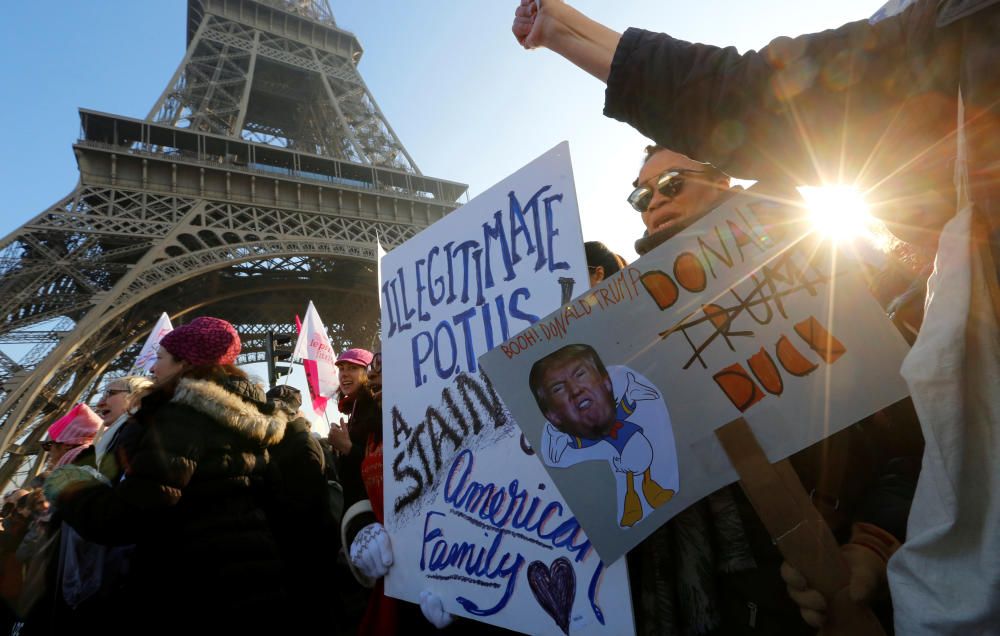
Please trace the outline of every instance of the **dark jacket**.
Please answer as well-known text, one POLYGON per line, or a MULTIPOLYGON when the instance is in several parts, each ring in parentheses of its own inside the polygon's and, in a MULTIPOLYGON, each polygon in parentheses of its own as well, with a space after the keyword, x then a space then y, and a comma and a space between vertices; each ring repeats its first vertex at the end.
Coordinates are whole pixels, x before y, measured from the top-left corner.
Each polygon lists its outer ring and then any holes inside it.
POLYGON ((920 0, 901 14, 873 24, 863 20, 821 33, 776 39, 762 49, 741 54, 736 49, 694 44, 638 29, 626 30, 613 59, 606 96, 605 115, 626 122, 667 148, 715 165, 737 177, 767 181, 794 179, 798 185, 836 180, 859 185, 872 203, 896 202, 874 211, 901 224, 889 227, 902 239, 933 243, 942 224, 955 213, 953 177, 959 83, 962 87, 968 131, 972 198, 993 232, 995 248, 1000 213, 1000 183, 995 140, 1000 137, 1000 76, 993 67, 1000 49, 1000 4, 995 0, 920 0))
POLYGON ((290 598, 287 627, 289 633, 304 633, 317 625, 325 625, 328 632, 341 620, 339 593, 336 584, 336 556, 339 545, 339 531, 331 513, 324 453, 317 439, 312 436, 309 423, 304 418, 295 417, 287 422, 284 438, 270 449, 270 489, 267 499, 266 512, 284 564, 284 583, 290 598))
POLYGON ((358 392, 356 399, 350 406, 348 411, 350 418, 348 424, 352 445, 351 452, 341 457, 338 473, 344 488, 345 514, 343 521, 345 542, 344 547, 349 552, 351 543, 359 531, 367 525, 377 521, 376 514, 361 507, 370 498, 361 477, 361 464, 365 458, 369 435, 374 434, 380 441, 382 425, 381 403, 374 397, 368 386, 363 386, 358 392))
POLYGON ((73 492, 58 500, 62 518, 88 540, 109 545, 135 544, 127 603, 121 608, 151 630, 165 632, 201 627, 262 633, 275 625, 283 598, 281 564, 272 535, 258 501, 268 462, 267 447, 276 444, 284 434, 286 418, 281 412, 265 416, 258 408, 264 397, 258 388, 245 379, 232 378, 223 386, 207 380, 182 379, 171 397, 161 392, 146 397, 122 441, 125 465, 124 479, 112 486, 96 485, 73 492))

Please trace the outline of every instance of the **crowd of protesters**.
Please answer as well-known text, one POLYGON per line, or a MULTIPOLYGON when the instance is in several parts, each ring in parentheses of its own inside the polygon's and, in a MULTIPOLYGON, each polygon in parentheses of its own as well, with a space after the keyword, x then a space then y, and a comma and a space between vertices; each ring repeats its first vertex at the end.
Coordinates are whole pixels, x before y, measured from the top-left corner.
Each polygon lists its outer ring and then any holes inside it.
MULTIPOLYGON (((1000 27, 1000 3, 920 0, 899 14, 773 44, 747 55, 634 29, 619 35, 558 0, 520 0, 512 32, 525 48, 547 47, 607 83, 605 113, 652 137, 627 200, 646 226, 635 247, 642 256, 733 196, 729 175, 758 180, 758 191, 786 198, 794 187, 831 174, 849 174, 872 196, 875 210, 899 238, 885 268, 873 276, 872 291, 911 344, 924 372, 904 371, 913 396, 791 457, 793 466, 840 543, 852 602, 873 607, 886 630, 901 633, 995 633, 1000 631, 1000 561, 995 536, 1000 514, 992 487, 1000 484, 990 451, 997 450, 997 363, 996 206, 1000 167, 997 76, 990 65, 1000 27), (974 405, 957 407, 964 425, 948 432, 952 381, 962 382, 974 405), (940 352, 956 343, 987 355, 948 358, 940 352), (965 282, 964 307, 947 294, 965 282), (813 66, 811 79, 785 70, 813 66)), ((232 324, 200 316, 163 337, 151 378, 123 377, 109 381, 94 409, 81 404, 52 425, 40 449, 48 454, 44 470, 4 498, 0 518, 0 633, 279 633, 483 633, 496 628, 453 618, 433 590, 422 593, 419 607, 385 596, 381 582, 396 560, 384 523, 381 355, 355 346, 338 355, 340 419, 323 438, 312 432, 298 391, 284 384, 267 390, 235 365, 242 344, 232 324)), ((635 620, 640 634, 812 634, 826 622, 827 600, 781 556, 739 486, 729 486, 702 499, 661 527, 628 555, 635 620)), ((618 272, 627 262, 597 241, 585 245, 591 286, 618 272)))
MULTIPOLYGON (((525 48, 545 47, 607 84, 604 114, 627 123, 657 143, 648 152, 629 201, 641 214, 647 231, 635 246, 640 255, 669 239, 729 196, 728 174, 757 181, 758 192, 793 201, 795 186, 849 183, 864 191, 873 211, 898 239, 889 266, 874 279, 873 291, 913 347, 901 370, 912 397, 792 458, 803 483, 814 481, 813 502, 840 537, 853 601, 884 605, 884 625, 905 634, 1000 633, 1000 472, 994 459, 1000 450, 1000 366, 998 256, 1000 252, 1000 76, 993 70, 1000 31, 1000 5, 994 0, 902 0, 889 3, 873 17, 821 33, 777 39, 757 52, 694 44, 637 28, 619 34, 559 0, 522 0, 516 9, 512 32, 525 48)), ((639 628, 650 633, 744 633, 770 622, 772 633, 796 633, 786 602, 790 597, 810 626, 823 624, 827 602, 801 574, 755 540, 757 521, 741 504, 738 490, 714 494, 668 523, 630 554, 639 628), (789 595, 779 594, 782 578, 789 595)))

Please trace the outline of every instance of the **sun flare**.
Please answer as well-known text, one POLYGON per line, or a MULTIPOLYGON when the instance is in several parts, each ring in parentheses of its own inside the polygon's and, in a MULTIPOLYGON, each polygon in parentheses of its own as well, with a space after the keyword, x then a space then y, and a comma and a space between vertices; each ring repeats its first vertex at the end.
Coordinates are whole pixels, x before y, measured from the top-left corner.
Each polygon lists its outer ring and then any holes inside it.
POLYGON ((860 191, 849 185, 828 185, 818 187, 804 186, 797 188, 805 201, 811 225, 814 230, 822 236, 837 241, 849 241, 868 232, 872 218, 869 212, 869 207, 860 191))

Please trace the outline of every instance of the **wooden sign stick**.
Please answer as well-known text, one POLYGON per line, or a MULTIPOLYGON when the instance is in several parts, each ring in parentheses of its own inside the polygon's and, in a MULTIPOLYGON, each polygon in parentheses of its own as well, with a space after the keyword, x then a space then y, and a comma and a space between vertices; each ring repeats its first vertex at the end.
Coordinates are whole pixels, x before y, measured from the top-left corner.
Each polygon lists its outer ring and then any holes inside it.
POLYGON ((827 599, 827 620, 820 632, 823 636, 884 636, 884 632, 870 608, 850 601, 847 591, 849 571, 840 554, 839 546, 829 527, 811 501, 794 470, 787 459, 772 465, 745 420, 741 417, 716 430, 716 435, 740 477, 742 488, 785 560, 803 574, 812 587, 827 599))

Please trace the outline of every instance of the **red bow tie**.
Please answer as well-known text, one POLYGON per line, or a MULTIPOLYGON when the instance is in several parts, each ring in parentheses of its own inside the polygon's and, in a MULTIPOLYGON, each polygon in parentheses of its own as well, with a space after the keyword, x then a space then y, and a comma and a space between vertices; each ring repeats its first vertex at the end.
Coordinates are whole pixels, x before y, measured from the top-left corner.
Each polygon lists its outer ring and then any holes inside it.
POLYGON ((623 423, 620 421, 616 421, 613 426, 611 432, 610 430, 609 435, 612 439, 617 440, 618 436, 618 431, 623 427, 623 423))

